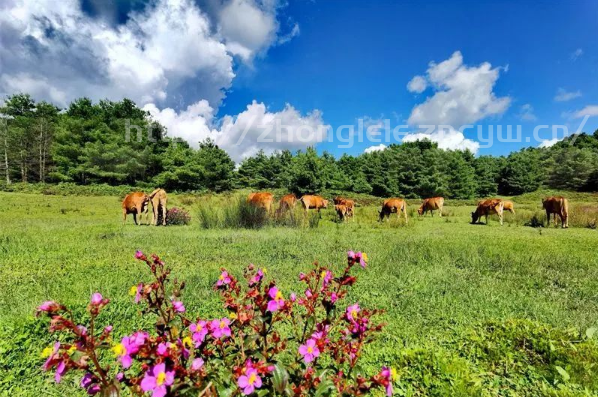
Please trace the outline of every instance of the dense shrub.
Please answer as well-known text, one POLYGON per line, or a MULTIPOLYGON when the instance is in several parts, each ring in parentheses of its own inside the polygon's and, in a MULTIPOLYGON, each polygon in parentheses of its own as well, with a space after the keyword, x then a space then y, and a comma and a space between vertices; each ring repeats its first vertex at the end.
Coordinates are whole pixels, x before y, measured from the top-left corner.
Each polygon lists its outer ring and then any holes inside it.
POLYGON ((38 307, 38 314, 46 314, 50 319, 50 331, 63 334, 55 343, 44 350, 44 371, 54 370, 54 380, 59 383, 68 372, 78 372, 82 374, 79 384, 87 393, 117 396, 125 389, 138 395, 150 392, 155 397, 170 395, 192 395, 215 396, 249 395, 326 396, 334 394, 358 396, 370 394, 372 390, 383 389, 388 396, 392 395, 394 371, 384 365, 376 375, 366 376, 357 365, 364 348, 383 327, 374 320, 379 311, 362 308, 357 303, 347 306, 341 304, 357 277, 351 274, 356 264, 366 268, 367 255, 348 251, 347 267, 336 279, 328 268, 315 263, 312 271, 299 277, 307 289, 299 297, 294 292, 286 297, 273 281, 266 281, 264 270, 251 265, 244 271, 245 284, 223 269, 214 287, 220 294, 228 316, 212 319, 188 319, 181 297, 185 284, 176 280, 170 284, 170 271, 157 256, 147 257, 138 250, 136 258, 148 265, 154 280, 131 287, 131 294, 145 316, 153 316, 156 320, 154 330, 140 330, 122 338, 119 343, 112 342, 112 326, 101 327, 98 323, 102 311, 110 302, 99 293, 94 293, 87 308, 89 320, 85 326, 62 304, 48 300, 38 307), (116 363, 107 364, 105 351, 111 349, 116 363))
POLYGON ((191 218, 189 213, 185 210, 177 207, 173 207, 168 210, 166 216, 166 225, 187 225, 191 222, 191 218))

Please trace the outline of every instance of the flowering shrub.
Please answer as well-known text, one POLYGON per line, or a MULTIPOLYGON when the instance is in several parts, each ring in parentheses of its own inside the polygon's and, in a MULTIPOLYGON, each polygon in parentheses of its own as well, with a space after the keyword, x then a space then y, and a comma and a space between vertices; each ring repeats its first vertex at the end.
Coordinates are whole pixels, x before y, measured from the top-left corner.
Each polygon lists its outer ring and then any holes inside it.
POLYGON ((357 280, 351 273, 356 264, 366 267, 368 258, 365 254, 349 252, 347 265, 342 273, 335 277, 331 270, 315 262, 311 272, 298 276, 305 286, 303 293, 286 295, 273 281, 266 280, 265 271, 250 264, 244 272, 244 283, 223 269, 213 288, 221 294, 228 316, 213 319, 189 318, 184 303, 179 299, 186 284, 176 281, 170 283, 170 271, 157 256, 147 257, 138 250, 135 258, 147 264, 154 278, 150 281, 133 286, 130 293, 136 304, 143 304, 143 313, 156 315, 155 327, 151 332, 140 330, 117 340, 112 339, 112 326, 97 327, 97 316, 110 301, 98 293, 94 293, 88 306, 89 324, 81 326, 65 306, 51 300, 38 306, 38 314, 46 314, 50 319, 50 331, 66 333, 66 337, 43 351, 47 359, 43 366, 44 371, 53 370, 56 383, 69 371, 83 372, 80 385, 89 395, 118 396, 125 388, 137 395, 148 393, 153 397, 189 395, 197 396, 274 395, 298 396, 339 394, 349 396, 366 395, 378 387, 391 396, 394 370, 383 366, 378 374, 367 376, 359 371, 356 366, 364 348, 383 327, 373 319, 380 311, 363 308, 356 303, 347 306, 342 304, 348 290, 357 280), (114 361, 109 365, 110 355, 114 361))
POLYGON ((182 208, 173 207, 167 210, 166 217, 166 221, 167 225, 188 225, 191 220, 190 214, 182 208))

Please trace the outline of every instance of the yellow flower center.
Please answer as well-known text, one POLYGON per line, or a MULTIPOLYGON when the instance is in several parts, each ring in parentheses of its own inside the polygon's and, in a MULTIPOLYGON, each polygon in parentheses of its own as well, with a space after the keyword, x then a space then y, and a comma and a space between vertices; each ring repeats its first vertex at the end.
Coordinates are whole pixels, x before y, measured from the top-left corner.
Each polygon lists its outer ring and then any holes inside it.
POLYGON ((365 262, 368 262, 368 257, 366 253, 362 253, 362 257, 365 262))
POLYGON ((189 347, 193 346, 192 345, 192 339, 188 336, 184 338, 183 337, 183 342, 184 346, 189 347))
POLYGON ((267 269, 265 268, 266 267, 262 268, 262 273, 266 274, 267 273, 267 269))
POLYGON ((395 368, 391 368, 391 377, 394 382, 397 378, 398 377, 397 372, 395 368))
POLYGON ((166 376, 165 372, 162 372, 158 374, 156 378, 156 383, 158 386, 162 385, 165 381, 166 380, 166 376))
POLYGON ((223 321, 222 320, 219 324, 219 328, 222 329, 224 329, 226 327, 226 323, 223 321))
POLYGON ((281 300, 283 299, 283 295, 282 295, 281 291, 277 291, 276 295, 275 296, 275 300, 281 300))
POLYGON ((221 274, 219 277, 219 280, 224 280, 225 277, 221 274))
POLYGON ((326 271, 322 271, 321 274, 321 278, 324 278, 326 275, 326 271))
POLYGON ((251 385, 255 382, 257 377, 255 373, 252 373, 248 379, 248 383, 251 385))
POLYGON ((129 295, 131 296, 135 296, 137 293, 137 285, 136 287, 135 285, 131 287, 129 291, 129 295))
POLYGON ((307 349, 307 351, 309 354, 313 353, 313 348, 310 346, 308 346, 307 349))
POLYGON ((43 349, 41 353, 42 358, 46 358, 50 356, 52 354, 53 350, 53 348, 51 347, 47 347, 43 349))
POLYGON ((356 317, 358 312, 356 310, 352 310, 351 313, 352 317, 356 317))
POLYGON ((114 345, 112 349, 115 355, 118 356, 123 356, 126 352, 126 350, 123 344, 121 343, 114 345))
POLYGON ((68 349, 67 353, 70 355, 76 351, 76 347, 74 345, 72 346, 68 349))
POLYGON ((237 319, 237 317, 238 317, 236 313, 232 312, 229 314, 229 318, 234 319, 232 320, 237 319))

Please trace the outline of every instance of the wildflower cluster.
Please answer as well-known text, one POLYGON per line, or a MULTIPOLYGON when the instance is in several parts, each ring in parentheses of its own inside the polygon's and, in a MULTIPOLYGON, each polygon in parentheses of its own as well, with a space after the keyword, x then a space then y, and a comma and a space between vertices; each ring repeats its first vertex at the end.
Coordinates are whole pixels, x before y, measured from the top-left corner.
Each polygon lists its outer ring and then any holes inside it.
POLYGON ((173 207, 167 210, 166 217, 166 225, 188 225, 191 221, 191 217, 188 211, 177 207, 173 207))
POLYGON ((373 320, 380 311, 361 308, 358 303, 343 305, 348 289, 358 280, 351 273, 356 264, 367 267, 367 255, 350 251, 345 269, 337 276, 328 268, 315 263, 311 271, 299 276, 303 292, 285 294, 275 281, 266 279, 266 270, 250 264, 245 270, 242 282, 223 268, 213 288, 221 294, 227 315, 217 318, 190 318, 180 296, 185 287, 184 282, 170 281, 170 271, 157 256, 147 257, 138 250, 135 257, 147 265, 153 277, 152 281, 131 286, 130 294, 145 314, 153 314, 157 321, 152 331, 139 330, 116 340, 111 326, 96 328, 97 316, 110 301, 98 293, 92 295, 88 308, 90 320, 86 327, 77 323, 69 309, 58 303, 49 300, 38 307, 38 314, 44 313, 50 317, 50 331, 69 333, 68 342, 57 342, 43 351, 47 359, 43 366, 46 371, 53 370, 56 383, 69 371, 83 372, 79 385, 90 395, 96 394, 118 396, 125 388, 135 395, 150 395, 154 397, 186 395, 266 395, 283 394, 289 396, 328 395, 335 392, 341 395, 365 395, 378 388, 385 389, 387 396, 392 394, 393 370, 383 366, 379 373, 368 377, 356 369, 365 344, 370 343, 383 326, 373 320))

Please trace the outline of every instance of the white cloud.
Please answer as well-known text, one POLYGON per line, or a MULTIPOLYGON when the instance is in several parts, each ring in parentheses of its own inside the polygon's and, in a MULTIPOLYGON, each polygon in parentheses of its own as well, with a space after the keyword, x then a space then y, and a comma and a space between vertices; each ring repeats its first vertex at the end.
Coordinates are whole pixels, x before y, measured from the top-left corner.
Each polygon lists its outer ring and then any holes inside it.
POLYGON ((278 39, 278 43, 279 45, 284 44, 288 42, 300 34, 300 28, 299 26, 296 22, 290 32, 286 34, 279 37, 278 39))
POLYGON ((371 146, 365 149, 364 152, 365 153, 370 153, 384 150, 388 147, 384 144, 378 144, 380 145, 371 146))
POLYGON ((572 61, 576 61, 577 59, 583 55, 583 53, 584 53, 582 48, 578 48, 573 52, 571 53, 570 57, 572 61))
POLYGON ((249 61, 275 43, 279 29, 277 18, 278 0, 212 0, 207 0, 203 10, 192 0, 156 0, 143 9, 129 14, 127 23, 117 26, 107 23, 104 18, 93 18, 84 13, 79 0, 42 0, 33 2, 26 0, 9 0, 0 3, 0 92, 11 93, 27 90, 38 99, 52 100, 63 106, 75 98, 86 96, 94 100, 103 99, 120 100, 126 96, 141 105, 148 103, 179 106, 204 99, 216 108, 234 79, 233 54, 249 61))
POLYGON ((263 2, 262 7, 252 0, 231 0, 218 12, 219 26, 220 32, 225 39, 227 47, 233 54, 238 55, 246 61, 250 61, 253 56, 269 46, 275 39, 278 28, 278 24, 276 18, 276 2, 263 2))
POLYGON ((178 113, 170 108, 160 110, 153 104, 146 105, 144 109, 150 112, 151 116, 167 128, 169 136, 183 138, 196 148, 199 142, 209 137, 215 141, 220 147, 227 151, 234 161, 239 162, 243 159, 255 154, 260 150, 264 150, 268 154, 285 149, 294 150, 303 149, 316 144, 326 139, 329 126, 325 125, 320 111, 315 110, 310 113, 303 115, 291 105, 287 104, 284 109, 278 112, 270 112, 263 103, 254 102, 247 106, 246 110, 235 116, 225 116, 220 120, 215 120, 213 110, 206 101, 201 101, 190 106, 184 111, 178 113))
POLYGON ((538 147, 542 148, 546 148, 550 147, 554 145, 558 142, 562 140, 563 139, 556 138, 552 138, 554 139, 548 139, 541 142, 538 147))
POLYGON ((487 62, 483 63, 477 67, 469 67, 463 64, 462 54, 458 50, 449 59, 438 64, 431 62, 427 72, 427 79, 433 86, 436 92, 423 103, 418 105, 413 110, 407 122, 411 125, 448 125, 456 128, 473 123, 489 116, 502 114, 510 106, 511 98, 507 97, 497 97, 492 90, 499 76, 500 68, 494 68, 487 62))
POLYGON ((406 141, 426 138, 439 143, 439 147, 450 149, 468 149, 476 152, 479 147, 479 143, 466 138, 461 132, 456 130, 462 126, 472 124, 487 117, 501 115, 510 107, 511 97, 497 97, 493 90, 500 73, 501 67, 492 68, 491 63, 485 62, 477 66, 468 66, 464 64, 462 54, 457 50, 449 59, 439 63, 431 62, 425 76, 415 76, 408 85, 408 90, 416 92, 422 90, 429 85, 434 89, 434 94, 413 109, 408 119, 408 124, 415 127, 422 126, 436 126, 432 132, 420 132, 408 135, 402 140, 406 141))
POLYGON ((598 116, 598 105, 589 105, 584 108, 578 111, 574 112, 573 117, 576 118, 581 118, 587 116, 598 116))
POLYGON ((532 105, 530 104, 525 104, 520 107, 519 118, 526 121, 533 121, 537 120, 537 118, 534 113, 534 109, 532 105))
POLYGON ((427 87, 427 82, 425 78, 419 75, 414 77, 409 82, 407 86, 407 88, 410 92, 417 93, 422 93, 427 87))
POLYGON ((558 102, 563 102, 571 100, 582 96, 582 94, 580 90, 573 92, 568 92, 564 89, 562 88, 558 88, 556 96, 555 94, 554 100, 558 102))
POLYGON ((474 153, 478 151, 480 144, 477 142, 466 138, 462 132, 450 128, 448 129, 443 129, 437 130, 432 133, 423 133, 425 132, 412 133, 405 135, 402 140, 404 142, 411 142, 428 139, 430 141, 438 143, 438 147, 442 149, 453 150, 465 150, 467 149, 474 153))

